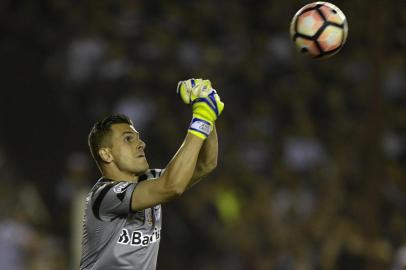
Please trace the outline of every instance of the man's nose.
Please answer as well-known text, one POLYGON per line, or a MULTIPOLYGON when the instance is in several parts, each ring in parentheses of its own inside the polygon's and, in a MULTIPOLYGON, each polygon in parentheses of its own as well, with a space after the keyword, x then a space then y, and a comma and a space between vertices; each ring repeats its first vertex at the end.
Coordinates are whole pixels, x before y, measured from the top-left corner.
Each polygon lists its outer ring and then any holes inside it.
POLYGON ((137 148, 139 149, 137 150, 141 150, 145 149, 146 146, 145 141, 144 143, 141 139, 140 142, 137 148))

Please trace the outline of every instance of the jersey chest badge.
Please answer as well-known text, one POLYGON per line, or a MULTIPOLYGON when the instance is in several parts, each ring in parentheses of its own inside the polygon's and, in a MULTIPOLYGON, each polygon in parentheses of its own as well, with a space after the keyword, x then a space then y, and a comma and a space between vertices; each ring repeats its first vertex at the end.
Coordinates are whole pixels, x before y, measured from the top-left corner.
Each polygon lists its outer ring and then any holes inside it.
POLYGON ((148 225, 152 225, 153 223, 152 213, 151 208, 147 208, 149 209, 145 209, 145 219, 148 225))
POLYGON ((129 222, 133 222, 136 221, 140 222, 145 223, 150 226, 154 225, 154 223, 155 223, 161 219, 161 206, 159 205, 157 206, 152 207, 154 208, 149 208, 130 214, 127 218, 129 222))

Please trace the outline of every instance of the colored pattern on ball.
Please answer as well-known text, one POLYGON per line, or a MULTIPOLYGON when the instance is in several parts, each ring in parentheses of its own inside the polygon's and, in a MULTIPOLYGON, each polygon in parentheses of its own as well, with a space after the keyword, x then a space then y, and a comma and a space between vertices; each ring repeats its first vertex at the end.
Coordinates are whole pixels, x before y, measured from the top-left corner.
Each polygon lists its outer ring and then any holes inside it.
POLYGON ((331 56, 338 52, 344 44, 347 38, 348 32, 348 26, 346 18, 343 12, 333 4, 325 2, 313 2, 302 7, 295 15, 292 20, 290 27, 290 34, 295 44, 299 51, 314 58, 326 58, 331 56))

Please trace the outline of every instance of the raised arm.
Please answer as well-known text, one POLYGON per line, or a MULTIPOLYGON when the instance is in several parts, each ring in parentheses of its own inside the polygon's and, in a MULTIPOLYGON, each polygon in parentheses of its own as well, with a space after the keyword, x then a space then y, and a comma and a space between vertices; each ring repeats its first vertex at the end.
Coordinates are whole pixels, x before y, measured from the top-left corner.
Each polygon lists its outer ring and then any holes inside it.
POLYGON ((199 84, 195 84, 194 79, 182 82, 178 86, 178 92, 184 101, 187 100, 192 103, 193 117, 186 137, 182 145, 166 167, 164 172, 159 178, 140 182, 133 191, 131 202, 131 209, 134 211, 144 209, 167 201, 182 194, 186 189, 194 184, 202 177, 214 169, 217 163, 217 136, 214 123, 223 110, 224 106, 215 90, 211 88, 210 81, 206 81, 200 80, 199 84), (191 87, 188 92, 185 89, 186 82, 191 87), (193 95, 191 89, 195 90, 193 95))

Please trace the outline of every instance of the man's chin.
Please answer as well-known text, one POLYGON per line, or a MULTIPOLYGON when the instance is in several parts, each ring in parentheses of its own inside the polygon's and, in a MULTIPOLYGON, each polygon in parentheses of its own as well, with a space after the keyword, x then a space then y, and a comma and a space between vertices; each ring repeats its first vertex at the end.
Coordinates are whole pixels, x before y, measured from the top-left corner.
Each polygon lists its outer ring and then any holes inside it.
POLYGON ((139 171, 138 169, 136 174, 139 176, 145 174, 149 169, 149 165, 147 162, 146 164, 142 169, 141 167, 139 171))
POLYGON ((148 162, 146 160, 145 162, 145 171, 147 171, 150 167, 148 162))

